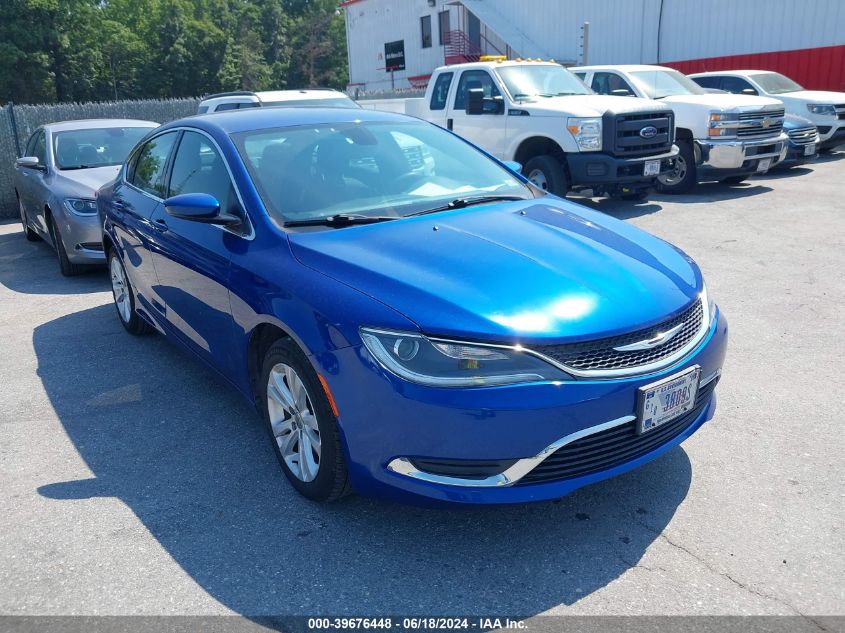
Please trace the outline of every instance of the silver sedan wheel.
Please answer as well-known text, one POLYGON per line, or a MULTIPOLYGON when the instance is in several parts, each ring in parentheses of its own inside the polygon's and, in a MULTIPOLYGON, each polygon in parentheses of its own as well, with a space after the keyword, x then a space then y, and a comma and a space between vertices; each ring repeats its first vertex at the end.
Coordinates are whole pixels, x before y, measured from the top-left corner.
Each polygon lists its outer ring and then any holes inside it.
POLYGON ((671 171, 658 176, 658 181, 665 186, 672 186, 678 184, 685 178, 687 171, 687 165, 685 159, 679 155, 675 160, 675 168, 671 171))
POLYGON ((269 417, 273 435, 285 462, 293 475, 302 481, 309 482, 315 479, 319 471, 321 451, 321 439, 313 404, 304 383, 293 368, 283 363, 278 363, 271 369, 268 379, 267 392, 269 417))
POLYGON ((527 177, 529 181, 539 188, 543 189, 544 191, 548 191, 548 182, 545 174, 542 170, 534 169, 529 173, 527 177))
POLYGON ((120 316, 124 323, 129 323, 131 316, 131 305, 128 286, 123 268, 116 256, 111 258, 110 272, 112 287, 115 302, 120 316))

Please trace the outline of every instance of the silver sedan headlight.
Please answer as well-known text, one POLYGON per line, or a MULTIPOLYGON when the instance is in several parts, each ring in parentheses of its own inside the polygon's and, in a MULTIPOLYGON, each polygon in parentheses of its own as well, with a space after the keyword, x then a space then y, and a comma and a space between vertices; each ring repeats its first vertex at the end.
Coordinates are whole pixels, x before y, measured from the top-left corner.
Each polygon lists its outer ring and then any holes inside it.
POLYGON ((415 333, 361 328, 360 333, 365 346, 383 368, 410 382, 435 387, 476 387, 571 379, 568 375, 554 366, 519 347, 484 345, 434 339, 415 333))
POLYGON ((88 216, 97 214, 97 205, 96 200, 90 199, 77 199, 69 198, 64 201, 65 208, 75 215, 88 216))

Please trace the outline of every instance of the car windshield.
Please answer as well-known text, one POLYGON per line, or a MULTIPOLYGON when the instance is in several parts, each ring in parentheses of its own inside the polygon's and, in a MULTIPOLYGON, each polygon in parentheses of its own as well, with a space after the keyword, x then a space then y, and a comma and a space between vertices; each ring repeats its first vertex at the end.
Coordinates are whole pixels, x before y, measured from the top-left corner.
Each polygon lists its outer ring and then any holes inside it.
POLYGON ((346 108, 360 108, 360 106, 350 98, 341 97, 335 98, 325 98, 303 99, 285 100, 281 101, 263 102, 264 106, 286 107, 316 106, 346 108))
POLYGON ((399 218, 435 209, 459 198, 489 195, 532 197, 531 190, 508 170, 467 143, 433 124, 411 121, 407 122, 364 122, 309 125, 242 132, 232 136, 268 211, 280 222, 298 222, 341 215, 399 218))
POLYGON ((56 166, 61 170, 82 169, 119 165, 123 163, 131 150, 144 135, 150 131, 151 127, 108 127, 62 131, 53 134, 53 147, 56 166))
POLYGON ((749 76, 755 82, 768 94, 781 94, 805 90, 802 86, 782 74, 776 73, 760 73, 749 76))
POLYGON ((702 87, 678 71, 672 70, 659 69, 655 70, 634 71, 630 73, 631 77, 646 97, 653 99, 660 99, 671 96, 695 94, 699 95, 708 93, 702 87))
POLYGON ((519 65, 498 67, 496 70, 511 96, 515 100, 522 98, 593 94, 591 90, 581 80, 559 65, 535 65, 523 64, 519 65))

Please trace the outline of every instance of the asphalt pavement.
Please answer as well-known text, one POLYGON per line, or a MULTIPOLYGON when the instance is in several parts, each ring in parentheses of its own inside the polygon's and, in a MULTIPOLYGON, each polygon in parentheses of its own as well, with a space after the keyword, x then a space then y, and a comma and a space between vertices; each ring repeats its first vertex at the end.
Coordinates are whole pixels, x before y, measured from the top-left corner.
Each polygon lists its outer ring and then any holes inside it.
POLYGON ((710 291, 730 321, 731 337, 714 419, 680 447, 647 466, 553 502, 513 507, 458 510, 424 509, 353 496, 333 505, 317 505, 298 496, 283 478, 257 414, 235 392, 159 336, 131 337, 118 324, 104 270, 62 279, 53 251, 43 243, 26 243, 17 222, 0 226, 0 614, 522 614, 718 614, 845 615, 845 456, 842 360, 845 355, 845 151, 808 166, 755 178, 737 187, 709 183, 682 197, 655 196, 642 204, 599 199, 584 202, 676 243, 700 263, 710 291))

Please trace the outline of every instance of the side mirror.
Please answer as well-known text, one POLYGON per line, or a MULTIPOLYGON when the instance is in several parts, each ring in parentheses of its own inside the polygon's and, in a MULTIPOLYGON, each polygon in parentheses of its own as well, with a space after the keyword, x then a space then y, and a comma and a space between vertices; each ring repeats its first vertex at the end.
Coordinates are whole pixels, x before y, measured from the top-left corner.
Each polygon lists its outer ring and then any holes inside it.
POLYGON ((503 163, 507 168, 516 173, 519 174, 521 173, 522 165, 521 163, 514 161, 503 161, 503 163))
POLYGON ((42 167, 38 158, 33 156, 25 156, 16 159, 16 165, 20 167, 34 169, 38 169, 42 168, 42 167))
POLYGON ((480 88, 475 88, 467 91, 467 98, 465 110, 467 115, 480 115, 484 113, 484 91, 480 88))
POLYGON ((741 94, 750 95, 754 95, 754 96, 758 95, 758 93, 755 89, 751 88, 746 88, 742 90, 741 94))
POLYGON ((211 224, 226 225, 238 224, 242 221, 238 216, 221 211, 219 202, 215 197, 204 193, 191 193, 172 196, 164 201, 165 211, 173 217, 191 221, 211 224))
POLYGON ((624 88, 620 89, 616 89, 611 91, 610 93, 612 96, 629 97, 635 96, 627 89, 624 88))

